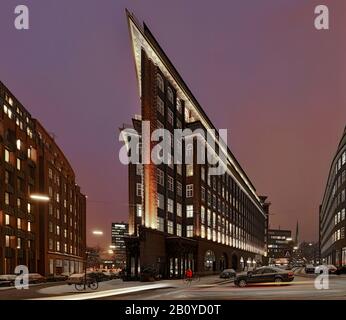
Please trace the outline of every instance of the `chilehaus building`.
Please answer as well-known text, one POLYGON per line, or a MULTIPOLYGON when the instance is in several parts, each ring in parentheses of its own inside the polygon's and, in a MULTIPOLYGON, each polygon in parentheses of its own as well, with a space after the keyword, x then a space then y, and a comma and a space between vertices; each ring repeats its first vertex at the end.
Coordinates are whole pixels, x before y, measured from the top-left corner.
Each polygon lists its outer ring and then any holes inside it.
MULTIPOLYGON (((215 145, 213 150, 204 140, 205 159, 209 151, 218 157, 223 151, 225 172, 218 175, 209 174, 214 166, 206 162, 201 164, 197 159, 198 140, 204 139, 197 135, 185 136, 178 150, 175 143, 172 143, 171 155, 173 160, 175 152, 182 152, 183 158, 189 153, 193 160, 190 164, 172 162, 156 164, 152 161, 148 163, 129 163, 129 236, 125 238, 127 257, 127 271, 129 276, 137 277, 142 269, 153 268, 165 277, 181 277, 188 267, 200 274, 206 274, 229 268, 238 270, 261 264, 266 254, 266 237, 268 210, 269 206, 264 197, 259 197, 251 181, 228 147, 221 144, 216 129, 146 25, 141 26, 132 14, 127 13, 141 104, 141 114, 134 117, 132 121, 133 129, 142 137, 142 125, 144 121, 150 123, 150 132, 162 128, 166 129, 173 137, 175 129, 191 129, 192 133, 197 129, 203 132, 209 129, 215 129, 215 145)), ((137 150, 139 157, 143 158, 143 146, 141 141, 137 150)), ((150 151, 154 149, 157 142, 150 142, 150 151)))

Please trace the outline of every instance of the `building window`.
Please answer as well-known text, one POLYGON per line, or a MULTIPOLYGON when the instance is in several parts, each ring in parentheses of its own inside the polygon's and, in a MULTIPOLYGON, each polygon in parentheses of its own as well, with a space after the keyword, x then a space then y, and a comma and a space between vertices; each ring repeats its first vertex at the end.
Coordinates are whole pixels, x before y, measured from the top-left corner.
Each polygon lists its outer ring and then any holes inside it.
POLYGON ((169 220, 167 222, 167 232, 170 234, 174 234, 173 227, 173 221, 169 220))
POLYGON ((56 233, 59 237, 60 233, 60 226, 57 225, 56 228, 56 233))
POLYGON ((177 202, 177 216, 180 216, 181 218, 182 214, 182 205, 181 204, 177 202))
POLYGON ((205 168, 203 167, 201 167, 201 180, 204 181, 205 181, 205 168))
POLYGON ((162 115, 164 115, 164 103, 160 97, 157 97, 157 108, 158 112, 162 115))
POLYGON ((164 172, 162 170, 158 169, 157 170, 157 183, 163 186, 164 186, 164 172))
POLYGON ((182 195, 182 184, 179 182, 177 182, 177 195, 181 197, 182 195))
POLYGON ((5 148, 4 156, 5 162, 9 163, 10 161, 10 152, 6 149, 5 148))
POLYGON ((193 237, 193 225, 187 225, 186 228, 186 236, 189 237, 193 237))
POLYGON ((56 244, 56 251, 58 251, 59 253, 60 249, 60 241, 57 241, 56 244))
POLYGON ((167 92, 167 96, 169 101, 173 104, 174 104, 173 92, 171 88, 169 87, 168 86, 167 92))
POLYGON ((182 175, 182 165, 181 164, 177 164, 177 173, 180 175, 182 175))
POLYGON ((203 206, 201 206, 201 223, 204 224, 205 222, 205 207, 203 206))
POLYGON ((190 164, 186 165, 186 176, 188 177, 193 176, 193 164, 190 164))
POLYGON ((31 223, 32 222, 28 221, 27 226, 27 231, 30 232, 31 232, 31 223))
POLYGON ((186 208, 186 217, 189 218, 193 218, 193 205, 187 205, 186 208))
POLYGON ((5 225, 10 225, 10 216, 7 214, 5 214, 5 225))
POLYGON ((143 195, 143 188, 141 183, 136 183, 136 194, 138 197, 142 197, 143 195))
POLYGON ((201 200, 204 201, 205 201, 205 188, 203 187, 201 187, 201 200))
POLYGON ((186 185, 186 197, 189 198, 193 197, 193 184, 188 184, 190 185, 186 185))
POLYGON ((22 227, 22 223, 21 218, 17 218, 17 229, 21 229, 22 227))
POLYGON ((173 213, 173 200, 169 198, 168 197, 167 204, 167 211, 171 213, 173 213))
POLYGON ((169 124, 173 126, 174 122, 173 116, 173 112, 169 109, 168 110, 167 116, 168 122, 169 124))
POLYGON ((164 209, 164 196, 162 194, 158 193, 158 208, 162 209, 163 211, 164 209))
POLYGON ((21 245, 22 243, 21 238, 17 238, 17 249, 21 249, 21 245))
POLYGON ((21 150, 21 140, 19 139, 17 139, 16 144, 17 150, 21 150))
POLYGON ((10 205, 10 194, 6 192, 5 193, 5 203, 6 205, 10 205))
POLYGON ((17 166, 17 170, 21 170, 21 160, 17 158, 17 163, 16 161, 17 166))
POLYGON ((50 220, 48 225, 49 227, 49 232, 53 232, 53 225, 51 221, 50 220))
POLYGON ((137 217, 142 217, 142 205, 138 204, 136 206, 136 213, 137 217))
POLYGON ((136 164, 136 174, 140 176, 143 174, 143 166, 140 164, 136 164))
POLYGON ((5 237, 5 245, 6 247, 10 247, 10 237, 11 236, 7 235, 5 237))
POLYGON ((163 232, 164 230, 164 219, 161 217, 157 217, 157 228, 158 230, 163 232))
POLYGON ((157 74, 157 85, 159 89, 163 92, 164 92, 164 82, 162 76, 159 74, 157 74))
POLYGON ((177 230, 176 231, 177 236, 182 236, 182 225, 178 223, 176 225, 177 230))
POLYGON ((173 191, 174 191, 174 182, 173 177, 172 177, 168 175, 167 179, 168 189, 168 190, 173 191))

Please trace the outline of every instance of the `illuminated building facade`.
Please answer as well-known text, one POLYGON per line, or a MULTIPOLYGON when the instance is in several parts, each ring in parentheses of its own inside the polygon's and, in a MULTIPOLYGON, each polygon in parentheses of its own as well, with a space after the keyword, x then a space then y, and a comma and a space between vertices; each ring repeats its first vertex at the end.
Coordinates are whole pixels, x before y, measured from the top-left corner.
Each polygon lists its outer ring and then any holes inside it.
POLYGON ((76 185, 74 172, 66 158, 53 139, 36 119, 33 119, 29 113, 7 88, 4 84, 0 82, 0 104, 1 108, 0 131, 0 187, 0 274, 13 274, 16 265, 26 265, 31 273, 38 272, 44 276, 66 273, 79 272, 83 270, 86 238, 86 209, 85 196, 81 194, 80 187, 76 185), (49 201, 44 202, 31 199, 34 194, 49 196, 49 201))
POLYGON ((346 203, 345 195, 346 191, 346 126, 331 165, 322 203, 320 207, 319 218, 319 237, 321 258, 323 262, 337 266, 342 266, 346 265, 346 242, 345 233, 346 221, 345 217, 346 203))
MULTIPOLYGON (((197 162, 198 137, 194 136, 186 137, 177 150, 172 142, 171 154, 173 159, 175 152, 182 152, 183 157, 191 156, 193 160, 191 164, 179 164, 173 163, 155 164, 151 160, 145 164, 129 164, 129 235, 126 239, 127 257, 127 270, 129 277, 137 277, 142 268, 153 267, 166 277, 181 277, 186 269, 191 268, 202 275, 233 267, 238 270, 261 262, 266 250, 266 238, 267 210, 270 204, 265 204, 266 197, 259 198, 253 185, 227 146, 219 142, 217 130, 213 138, 216 143, 213 150, 205 143, 205 159, 210 151, 214 155, 225 154, 226 173, 219 175, 210 175, 211 165, 197 162)), ((141 160, 146 160, 143 144, 142 126, 145 120, 150 122, 150 133, 157 129, 164 128, 173 135, 175 129, 190 129, 193 133, 197 128, 203 132, 215 128, 145 24, 141 27, 132 14, 128 13, 128 20, 138 80, 139 92, 141 100, 141 114, 133 119, 133 127, 142 140, 137 150, 141 160)), ((149 141, 151 152, 158 142, 149 141)))

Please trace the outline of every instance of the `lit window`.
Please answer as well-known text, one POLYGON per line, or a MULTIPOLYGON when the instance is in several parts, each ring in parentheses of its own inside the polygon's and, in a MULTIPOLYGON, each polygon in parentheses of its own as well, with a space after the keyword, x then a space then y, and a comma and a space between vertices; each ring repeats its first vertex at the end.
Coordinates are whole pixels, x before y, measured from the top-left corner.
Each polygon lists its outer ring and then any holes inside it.
POLYGON ((177 236, 182 236, 182 225, 178 223, 177 222, 176 228, 176 232, 177 236))
POLYGON ((59 235, 60 235, 60 226, 57 225, 56 228, 56 234, 59 235))
POLYGON ((143 188, 141 183, 136 183, 136 194, 138 197, 142 197, 143 195, 143 188))
POLYGON ((21 206, 21 199, 19 198, 17 198, 17 208, 20 208, 21 206))
POLYGON ((21 160, 17 158, 16 165, 17 163, 17 170, 21 170, 21 160))
POLYGON ((167 204, 167 211, 171 213, 173 213, 173 200, 169 198, 168 197, 167 204))
POLYGON ((5 157, 5 162, 9 163, 10 161, 10 152, 6 149, 5 148, 4 159, 5 157))
POLYGON ((56 244, 56 251, 60 251, 60 241, 57 241, 56 244))
POLYGON ((173 191, 174 189, 174 184, 173 177, 172 177, 168 175, 167 180, 168 184, 167 182, 168 186, 168 190, 173 191))
POLYGON ((164 219, 161 217, 157 217, 157 228, 158 230, 163 232, 164 230, 164 219))
POLYGON ((17 238, 17 249, 21 249, 21 238, 17 238))
POLYGON ((186 217, 188 218, 192 218, 193 216, 193 205, 187 205, 186 208, 186 217))
POLYGON ((21 140, 19 139, 17 139, 16 144, 17 150, 21 150, 21 140))
POLYGON ((30 232, 31 232, 31 223, 29 220, 27 226, 27 231, 30 232))
POLYGON ((169 234, 173 234, 174 233, 173 228, 173 221, 169 220, 167 222, 167 231, 169 234))
POLYGON ((140 176, 143 174, 143 166, 141 164, 137 164, 136 167, 136 174, 140 176))
POLYGON ((138 204, 136 206, 136 213, 137 217, 142 217, 142 205, 138 204))
POLYGON ((190 185, 186 185, 186 197, 189 198, 193 197, 193 184, 188 184, 190 185))
POLYGON ((158 208, 162 209, 163 211, 164 207, 164 196, 162 194, 158 193, 158 208))
POLYGON ((187 225, 186 228, 186 236, 189 237, 193 237, 193 225, 187 225))
POLYGON ((188 177, 193 176, 193 166, 192 164, 188 164, 187 166, 186 164, 186 176, 188 177))
POLYGON ((22 222, 20 218, 17 218, 17 229, 21 229, 22 226, 22 222))
POLYGON ((179 182, 177 182, 177 195, 181 197, 182 195, 182 184, 179 182))
POLYGON ((11 236, 7 235, 5 237, 5 245, 6 247, 10 247, 10 237, 11 236))
POLYGON ((6 205, 10 205, 10 194, 6 192, 5 193, 5 203, 6 205))
POLYGON ((177 216, 180 216, 181 218, 182 214, 182 205, 179 203, 177 203, 177 216))
POLYGON ((5 225, 9 225, 10 223, 10 216, 7 214, 5 214, 5 225))
POLYGON ((164 186, 164 172, 162 170, 158 169, 157 170, 157 183, 163 186, 164 186))

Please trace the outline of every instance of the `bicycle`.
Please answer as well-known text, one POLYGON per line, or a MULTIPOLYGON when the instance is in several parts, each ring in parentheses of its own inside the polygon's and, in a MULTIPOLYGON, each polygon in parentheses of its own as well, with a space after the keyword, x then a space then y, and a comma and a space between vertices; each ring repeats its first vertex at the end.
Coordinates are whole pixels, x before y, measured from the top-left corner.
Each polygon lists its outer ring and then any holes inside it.
POLYGON ((77 283, 76 282, 75 287, 77 291, 82 291, 86 289, 86 287, 90 288, 92 290, 97 290, 98 288, 98 284, 97 280, 93 279, 87 279, 86 282, 84 280, 79 283, 77 283))
POLYGON ((198 282, 200 281, 200 277, 198 275, 194 274, 192 277, 188 277, 185 275, 183 279, 183 283, 187 285, 187 286, 191 286, 191 285, 193 281, 198 282))

